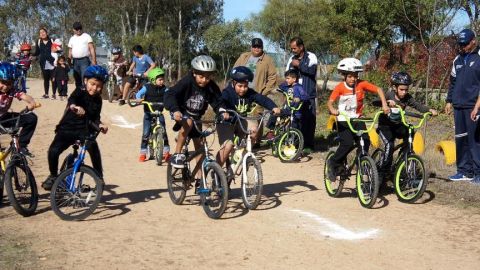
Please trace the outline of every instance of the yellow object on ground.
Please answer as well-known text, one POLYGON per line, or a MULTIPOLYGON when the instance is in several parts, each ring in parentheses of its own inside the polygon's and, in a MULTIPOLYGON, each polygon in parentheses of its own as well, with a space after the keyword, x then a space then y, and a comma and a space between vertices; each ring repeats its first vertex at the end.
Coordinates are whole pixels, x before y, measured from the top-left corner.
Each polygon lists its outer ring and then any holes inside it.
POLYGON ((332 115, 331 114, 327 122, 326 127, 327 130, 332 131, 335 123, 336 121, 336 116, 332 115))
POLYGON ((456 151, 455 142, 453 141, 440 141, 435 147, 436 151, 437 151, 443 154, 445 159, 445 163, 448 165, 453 165, 456 161, 456 151))
POLYGON ((375 128, 374 128, 368 132, 372 147, 379 148, 380 146, 380 139, 378 133, 377 133, 375 128))
POLYGON ((418 133, 415 133, 413 141, 413 149, 416 154, 420 155, 424 153, 425 149, 425 145, 423 136, 420 132, 416 132, 418 133))

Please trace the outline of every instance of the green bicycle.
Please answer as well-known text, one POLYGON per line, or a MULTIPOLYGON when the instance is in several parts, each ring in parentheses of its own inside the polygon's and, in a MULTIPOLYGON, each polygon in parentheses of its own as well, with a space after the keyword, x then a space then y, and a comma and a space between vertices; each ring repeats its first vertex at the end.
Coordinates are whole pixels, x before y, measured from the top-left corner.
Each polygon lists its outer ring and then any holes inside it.
MULTIPOLYGON (((399 200, 406 203, 413 203, 421 198, 428 184, 426 171, 424 163, 421 157, 416 154, 413 149, 413 143, 414 131, 420 128, 426 120, 426 118, 432 115, 429 111, 422 115, 417 113, 407 112, 397 106, 401 117, 401 121, 408 129, 408 140, 396 145, 393 150, 397 155, 389 171, 393 172, 393 179, 395 192, 399 200), (408 116, 420 119, 419 123, 415 125, 407 122, 406 116, 408 116)), ((373 152, 372 157, 376 162, 378 167, 382 166, 381 162, 385 154, 383 149, 378 148, 373 152)))
POLYGON ((138 105, 142 104, 147 105, 148 108, 152 117, 151 122, 152 122, 150 132, 150 136, 148 142, 147 148, 147 152, 149 156, 148 158, 150 159, 154 158, 158 166, 162 165, 164 158, 163 152, 164 150, 164 137, 166 132, 163 126, 160 121, 160 118, 163 116, 162 111, 158 110, 159 107, 163 108, 163 103, 159 102, 151 102, 143 101, 138 105))
POLYGON ((330 170, 329 161, 335 153, 335 151, 330 151, 326 156, 324 168, 324 183, 328 195, 332 197, 339 197, 343 188, 345 181, 349 180, 350 176, 355 175, 355 183, 359 201, 362 206, 366 208, 372 208, 376 201, 380 184, 379 180, 377 167, 375 162, 368 154, 364 147, 364 141, 362 137, 363 134, 367 134, 373 128, 379 117, 382 112, 381 110, 375 114, 374 118, 350 118, 347 114, 340 112, 341 115, 345 117, 349 129, 359 138, 359 142, 350 152, 358 149, 360 151, 355 151, 355 158, 349 161, 347 157, 342 167, 337 169, 335 179, 329 179, 328 175, 330 170), (364 130, 355 130, 352 123, 359 123, 357 122, 370 123, 370 126, 364 130), (352 173, 355 167, 357 172, 352 173))

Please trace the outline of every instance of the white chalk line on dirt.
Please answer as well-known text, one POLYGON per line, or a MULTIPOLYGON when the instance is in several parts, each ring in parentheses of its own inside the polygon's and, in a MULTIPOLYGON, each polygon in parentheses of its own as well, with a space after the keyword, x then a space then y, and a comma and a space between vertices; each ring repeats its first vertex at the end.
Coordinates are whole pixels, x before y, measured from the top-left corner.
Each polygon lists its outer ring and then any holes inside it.
POLYGON ((115 115, 111 117, 112 123, 112 125, 114 125, 122 128, 135 129, 141 125, 143 124, 141 123, 131 123, 126 120, 123 116, 119 115, 115 115))
POLYGON ((295 209, 289 211, 297 213, 314 221, 321 226, 311 226, 315 231, 320 232, 321 235, 340 240, 355 240, 370 239, 374 237, 379 233, 380 229, 372 229, 364 231, 357 232, 347 229, 344 227, 316 214, 306 211, 295 209))

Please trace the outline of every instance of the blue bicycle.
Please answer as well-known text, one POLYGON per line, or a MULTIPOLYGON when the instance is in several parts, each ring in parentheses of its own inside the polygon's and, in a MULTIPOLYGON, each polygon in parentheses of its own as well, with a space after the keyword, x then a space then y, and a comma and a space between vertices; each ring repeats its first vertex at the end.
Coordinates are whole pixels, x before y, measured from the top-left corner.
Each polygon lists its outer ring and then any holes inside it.
POLYGON ((26 74, 28 69, 25 65, 20 63, 19 61, 16 61, 11 63, 11 64, 15 65, 20 75, 15 81, 14 84, 14 89, 18 89, 20 91, 25 93, 27 92, 26 81, 26 74))
POLYGON ((73 147, 73 153, 70 153, 64 160, 60 170, 61 172, 56 179, 52 187, 50 199, 51 206, 56 215, 63 220, 78 220, 85 219, 95 211, 101 199, 104 186, 104 182, 93 168, 84 164, 87 149, 95 141, 101 130, 98 126, 91 124, 95 128, 94 132, 85 138, 84 142, 77 140, 73 147))

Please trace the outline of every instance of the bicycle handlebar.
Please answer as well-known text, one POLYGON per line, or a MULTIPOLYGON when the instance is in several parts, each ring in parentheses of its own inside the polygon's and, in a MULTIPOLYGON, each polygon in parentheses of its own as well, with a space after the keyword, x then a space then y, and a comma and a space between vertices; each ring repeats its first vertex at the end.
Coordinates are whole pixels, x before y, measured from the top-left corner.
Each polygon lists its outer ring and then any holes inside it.
POLYGON ((197 120, 192 117, 188 115, 183 115, 182 118, 182 120, 192 119, 193 127, 199 132, 202 137, 207 137, 212 134, 216 131, 216 126, 215 124, 219 121, 211 120, 197 120), (213 124, 210 128, 205 130, 201 130, 201 126, 199 129, 198 124, 213 124))
POLYGON ((303 103, 302 101, 298 102, 298 103, 297 107, 292 106, 292 104, 291 104, 293 100, 289 98, 287 93, 285 93, 282 89, 278 88, 277 87, 276 91, 281 92, 285 97, 287 102, 287 106, 293 111, 298 111, 302 107, 303 103))
MULTIPOLYGON (((20 116, 31 112, 33 109, 31 110, 27 107, 25 108, 19 112, 17 117, 12 118, 1 121, 0 122, 0 133, 9 134, 14 134, 18 132, 19 128, 20 120, 20 116), (12 127, 8 128, 4 127, 1 123, 10 121, 14 121, 15 119, 15 125, 12 127)), ((35 103, 34 108, 42 107, 40 103, 35 103)))
POLYGON ((352 118, 348 116, 345 112, 339 112, 340 115, 344 116, 348 125, 349 129, 353 132, 357 134, 361 134, 370 132, 373 128, 379 117, 382 113, 385 113, 383 111, 380 111, 376 112, 373 118, 352 118), (353 127, 351 122, 363 122, 368 123, 366 122, 371 122, 370 126, 364 130, 355 130, 353 127))
POLYGON ((153 106, 159 106, 164 107, 164 103, 162 102, 153 102, 143 101, 134 106, 141 105, 139 104, 147 105, 148 109, 149 109, 150 113, 154 113, 157 111, 153 110, 153 106))
POLYGON ((227 109, 226 112, 234 114, 234 117, 236 117, 236 121, 234 122, 238 122, 242 131, 247 134, 251 134, 251 132, 252 131, 248 130, 248 125, 247 128, 244 127, 242 121, 240 121, 240 119, 247 120, 253 120, 257 121, 260 120, 259 127, 262 123, 262 122, 266 115, 270 114, 270 111, 266 110, 264 112, 261 116, 253 117, 246 117, 241 115, 237 112, 234 110, 227 109))
POLYGON ((400 114, 402 122, 406 127, 411 127, 414 129, 419 129, 423 124, 426 120, 427 117, 432 115, 432 113, 430 112, 423 113, 423 114, 424 115, 411 112, 408 112, 404 110, 399 106, 397 105, 396 107, 400 110, 400 114), (408 123, 407 122, 405 115, 421 119, 419 123, 416 125, 415 125, 408 123))

